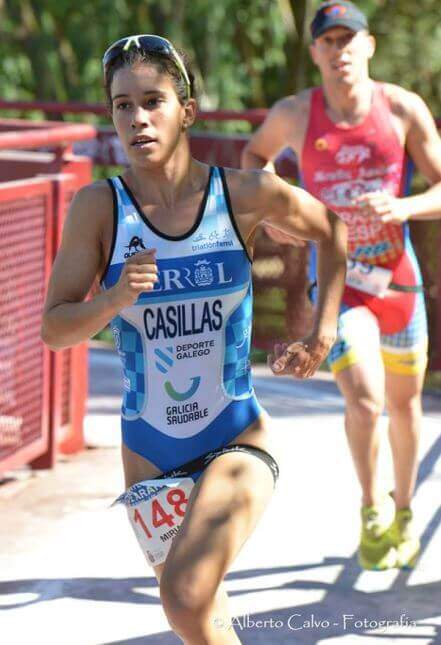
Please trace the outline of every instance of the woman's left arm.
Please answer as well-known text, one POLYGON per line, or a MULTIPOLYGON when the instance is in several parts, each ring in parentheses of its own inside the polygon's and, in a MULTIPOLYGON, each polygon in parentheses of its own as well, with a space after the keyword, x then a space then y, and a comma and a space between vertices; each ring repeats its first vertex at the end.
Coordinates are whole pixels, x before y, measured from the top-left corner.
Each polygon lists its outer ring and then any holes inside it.
POLYGON ((261 171, 260 186, 255 194, 256 204, 256 225, 263 219, 284 231, 292 234, 301 239, 313 241, 317 245, 318 265, 318 286, 319 292, 313 327, 309 335, 300 341, 276 347, 274 356, 270 358, 270 365, 275 374, 292 374, 299 378, 311 377, 326 357, 335 340, 339 309, 345 283, 347 231, 346 225, 320 202, 304 190, 290 185, 276 176, 261 171))

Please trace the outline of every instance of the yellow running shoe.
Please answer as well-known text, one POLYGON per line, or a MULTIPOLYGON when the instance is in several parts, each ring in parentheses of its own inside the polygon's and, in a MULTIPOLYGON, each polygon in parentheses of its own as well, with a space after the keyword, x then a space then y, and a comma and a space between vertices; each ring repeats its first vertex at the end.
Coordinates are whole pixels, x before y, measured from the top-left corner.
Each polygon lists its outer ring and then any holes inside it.
POLYGON ((359 548, 358 557, 359 563, 362 568, 368 570, 383 570, 392 568, 396 566, 397 553, 389 532, 393 519, 393 509, 392 502, 389 497, 380 504, 373 506, 363 506, 361 510, 361 519, 362 523, 360 544, 359 548))
POLYGON ((397 553, 396 567, 404 569, 410 569, 414 567, 420 551, 420 541, 416 533, 413 518, 413 514, 411 508, 405 508, 396 511, 395 518, 388 532, 397 553))

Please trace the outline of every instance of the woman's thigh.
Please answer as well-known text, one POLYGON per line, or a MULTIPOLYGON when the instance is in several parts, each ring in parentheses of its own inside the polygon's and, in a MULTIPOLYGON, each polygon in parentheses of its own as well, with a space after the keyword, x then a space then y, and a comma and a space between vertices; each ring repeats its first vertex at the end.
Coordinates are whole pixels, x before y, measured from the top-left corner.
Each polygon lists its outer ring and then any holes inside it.
POLYGON ((173 586, 179 596, 190 598, 201 594, 206 598, 214 598, 218 587, 230 565, 260 518, 273 492, 274 482, 273 476, 268 465, 254 455, 239 452, 225 454, 215 459, 206 469, 192 491, 182 526, 173 543, 164 565, 162 576, 164 584, 173 586))
POLYGON ((160 470, 151 462, 147 460, 142 456, 129 449, 125 444, 122 444, 121 450, 124 472, 126 489, 144 480, 156 478, 160 474, 160 470))

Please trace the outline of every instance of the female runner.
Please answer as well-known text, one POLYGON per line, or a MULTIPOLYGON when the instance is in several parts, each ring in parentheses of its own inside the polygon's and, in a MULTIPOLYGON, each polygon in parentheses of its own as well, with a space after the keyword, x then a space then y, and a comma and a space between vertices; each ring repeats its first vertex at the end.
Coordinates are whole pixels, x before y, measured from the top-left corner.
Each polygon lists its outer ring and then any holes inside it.
POLYGON ((51 349, 58 350, 86 341, 110 322, 118 352, 123 362, 122 453, 127 491, 121 496, 136 534, 160 582, 161 600, 171 627, 187 643, 237 643, 221 582, 234 558, 255 527, 271 495, 279 472, 271 452, 268 418, 256 400, 252 386, 249 359, 252 315, 251 262, 255 229, 263 219, 303 239, 315 240, 318 249, 320 295, 314 328, 304 341, 276 347, 270 364, 275 374, 292 374, 301 378, 312 375, 333 345, 345 271, 345 227, 314 198, 269 173, 209 167, 191 157, 187 131, 196 118, 194 78, 185 60, 166 39, 151 34, 123 38, 109 47, 103 58, 105 89, 115 128, 130 164, 121 176, 93 183, 77 192, 66 221, 62 243, 53 267, 43 319, 42 338, 51 349), (96 278, 100 280, 101 292, 90 300, 84 300, 96 278))

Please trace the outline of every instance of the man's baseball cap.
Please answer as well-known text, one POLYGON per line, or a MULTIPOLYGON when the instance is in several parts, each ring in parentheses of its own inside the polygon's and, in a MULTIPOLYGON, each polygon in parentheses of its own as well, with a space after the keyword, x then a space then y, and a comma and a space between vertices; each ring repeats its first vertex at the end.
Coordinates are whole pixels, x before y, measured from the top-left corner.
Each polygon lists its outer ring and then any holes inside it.
POLYGON ((311 23, 310 27, 312 38, 315 39, 331 28, 339 26, 346 27, 355 32, 368 29, 368 23, 365 15, 353 3, 346 0, 334 0, 322 4, 317 11, 311 23))

